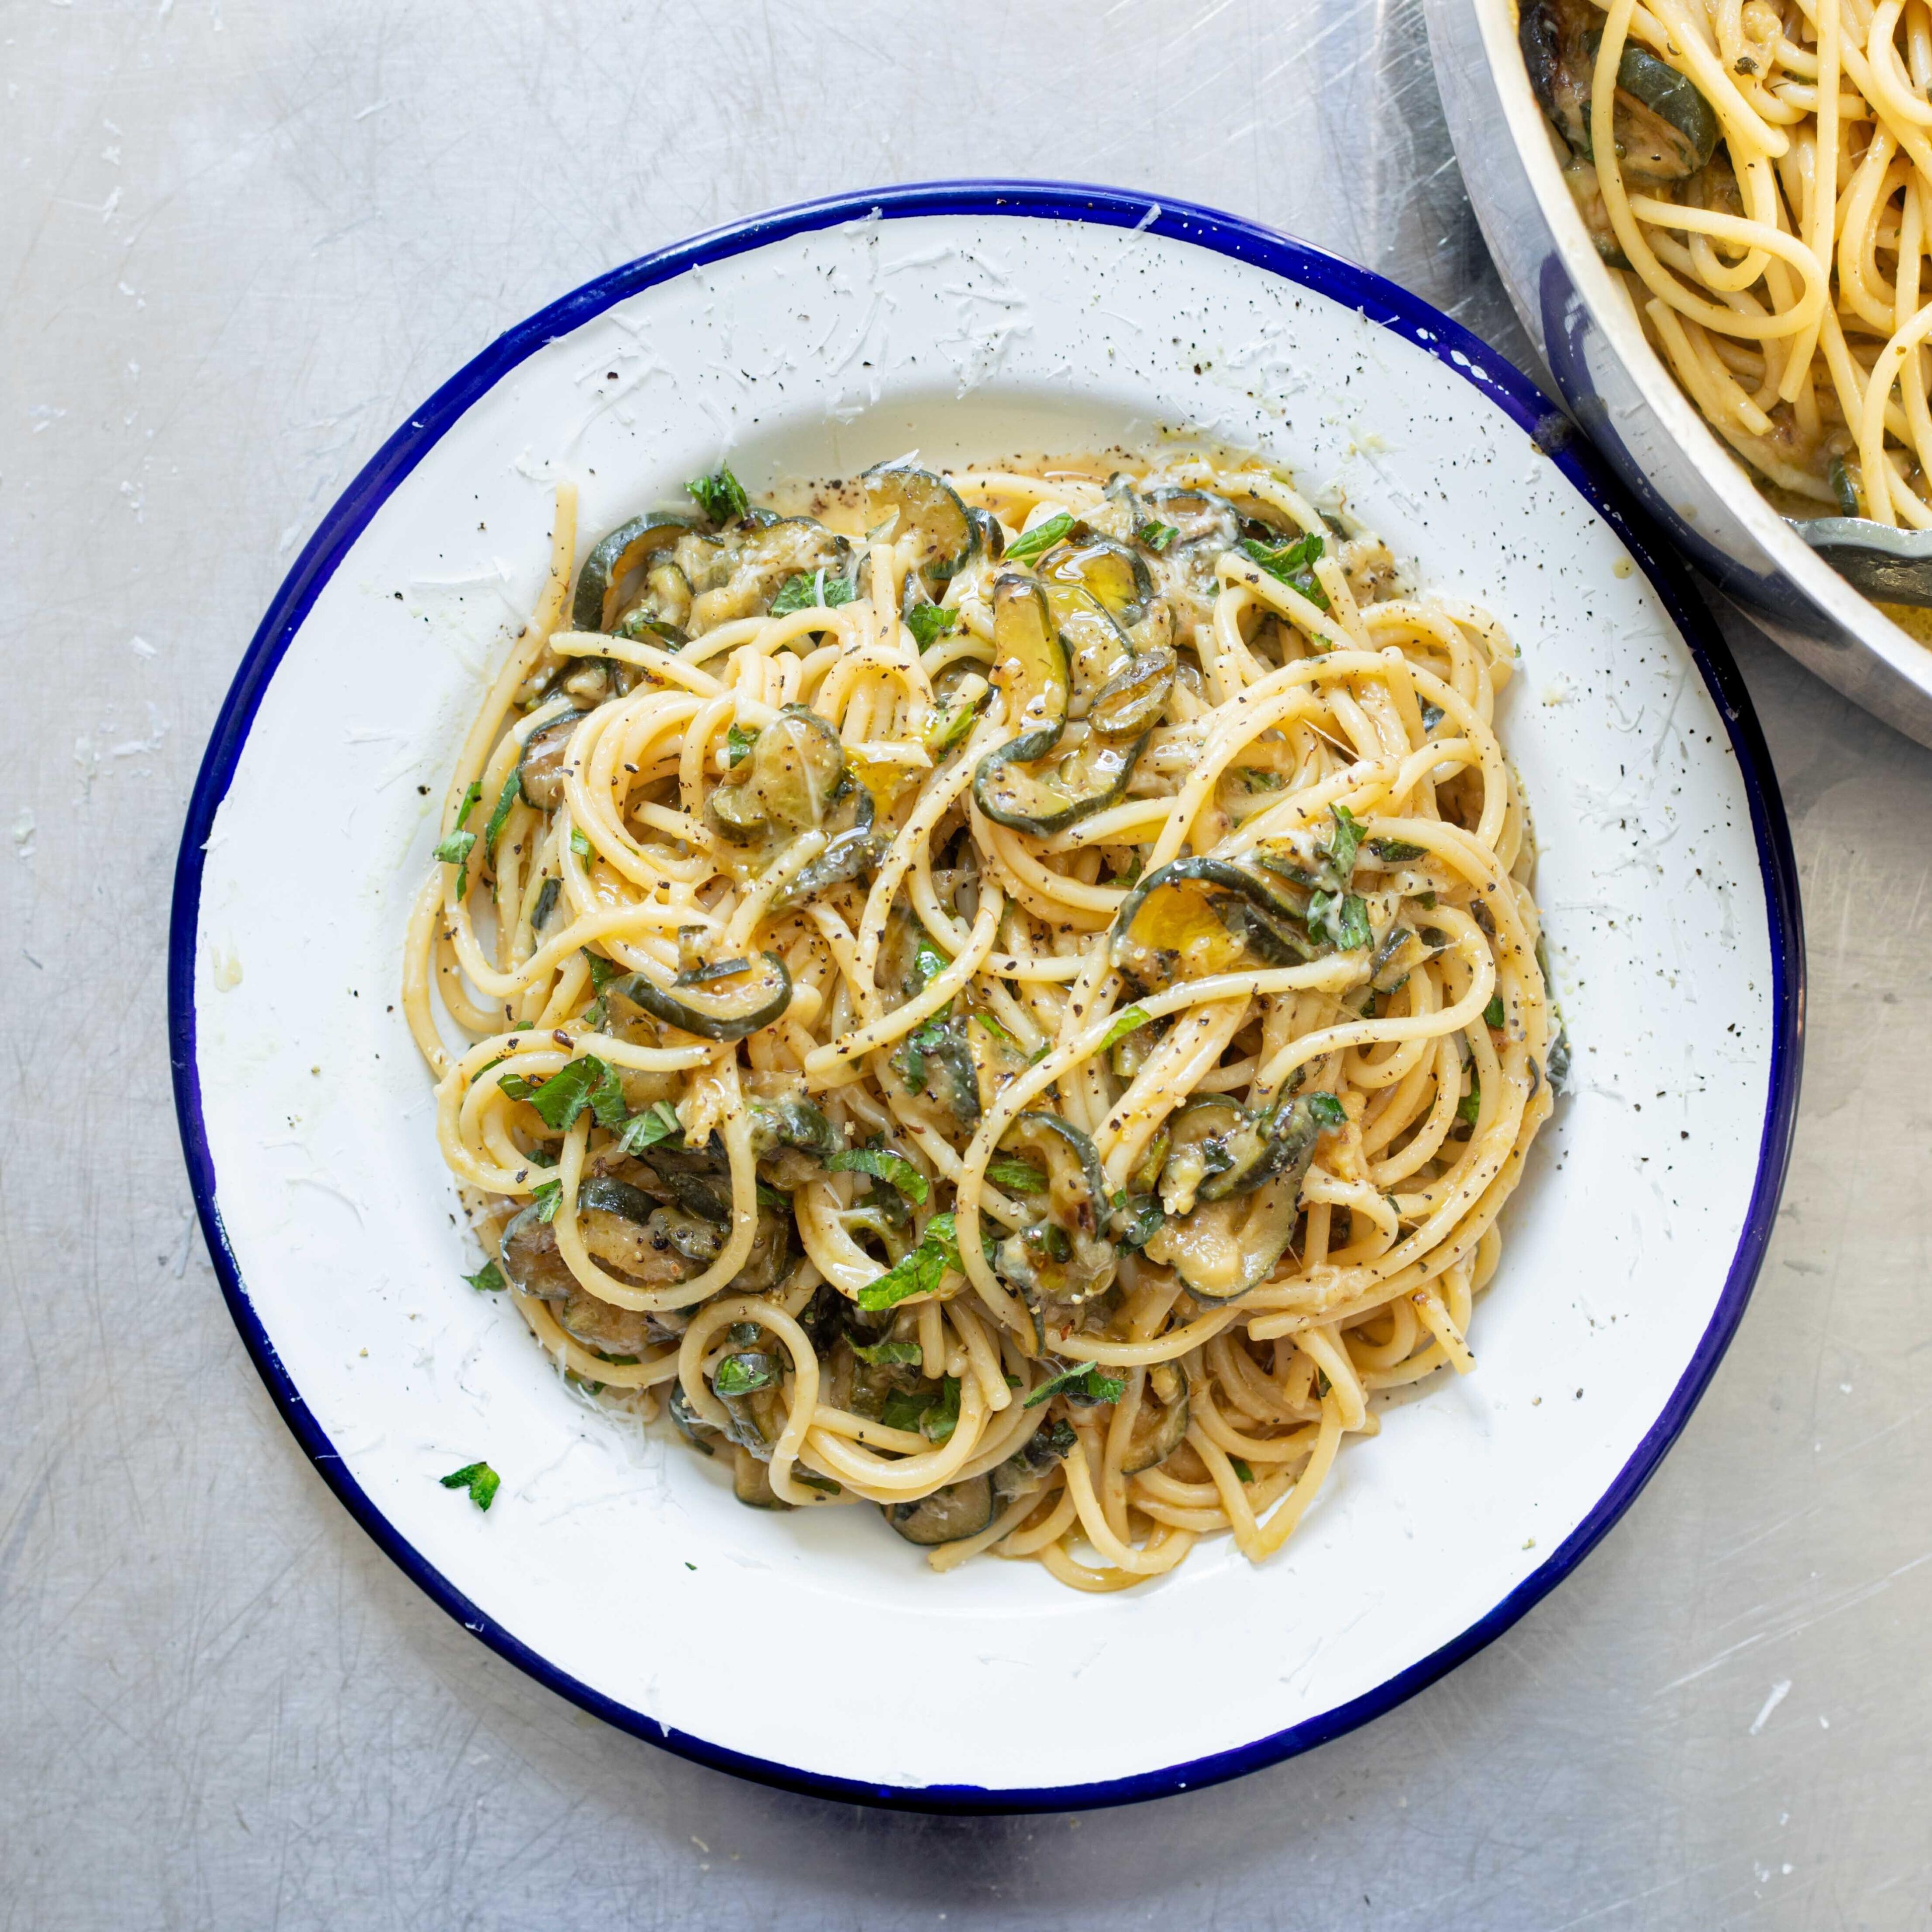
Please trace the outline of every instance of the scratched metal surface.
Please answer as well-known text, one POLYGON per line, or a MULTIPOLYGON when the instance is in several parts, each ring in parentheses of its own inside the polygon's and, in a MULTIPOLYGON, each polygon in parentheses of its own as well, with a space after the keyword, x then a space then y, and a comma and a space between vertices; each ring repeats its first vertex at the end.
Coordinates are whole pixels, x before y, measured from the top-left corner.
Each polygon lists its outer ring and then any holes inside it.
MULTIPOLYGON (((1472 1664, 1369 1730, 1232 1787, 1085 1818, 969 1822, 868 1814, 764 1792, 678 1762, 579 1715, 465 1637, 380 1558, 302 1461, 242 1354, 190 1218, 164 1063, 163 940, 173 844, 205 733, 258 614, 313 520, 402 414, 503 325, 626 256, 718 221, 817 192, 973 170, 1112 180, 1255 214, 1390 274, 1520 353, 1448 151, 1413 0, 1118 0, 1118 4, 676 8, 646 0, 14 0, 1 9, 0 622, 10 688, 1 777, 4 1119, 0 1172, 0 1924, 11 1927, 970 1927, 1826 1928, 1923 1925, 1932 1901, 1932 1509, 1927 1161, 1932 1018, 1924 965, 1932 754, 1888 734, 1760 644, 1739 646, 1778 761, 1802 865, 1812 947, 1810 1066, 1792 1187, 1753 1312, 1682 1444, 1627 1520, 1570 1583, 1472 1664)), ((826 1667, 916 1709, 916 1633, 875 1630, 826 1667)), ((1045 1753, 1060 1724, 1133 1723, 1132 1711, 1015 1711, 1015 1732, 1045 1753)))

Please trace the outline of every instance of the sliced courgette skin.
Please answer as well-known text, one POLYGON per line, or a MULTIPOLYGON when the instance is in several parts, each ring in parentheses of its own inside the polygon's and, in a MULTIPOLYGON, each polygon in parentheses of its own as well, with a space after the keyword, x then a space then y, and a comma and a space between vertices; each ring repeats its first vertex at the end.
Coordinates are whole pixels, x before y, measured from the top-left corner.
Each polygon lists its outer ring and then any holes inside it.
POLYGON ((945 1486, 926 1497, 880 1506, 888 1524, 904 1540, 924 1547, 962 1540, 976 1534, 991 1522, 993 1507, 992 1486, 988 1476, 983 1474, 945 1486))
POLYGON ((579 708, 560 712, 542 724, 526 737, 516 767, 519 794, 524 802, 536 810, 547 811, 555 808, 561 789, 553 790, 549 797, 532 794, 532 782, 550 790, 548 778, 530 769, 560 731, 567 738, 588 712, 579 708))
POLYGON ((1108 1197, 1105 1174, 1094 1142, 1083 1131, 1057 1115, 1040 1111, 1029 1111, 1016 1116, 1007 1135, 1017 1135, 1022 1142, 1030 1135, 1047 1135, 1060 1140, 1078 1160, 1088 1198, 1084 1226, 1087 1232, 1098 1232, 1104 1218, 1108 1197))
POLYGON ((882 464, 864 472, 865 514, 868 528, 877 526, 895 511, 899 518, 892 534, 896 541, 912 530, 919 532, 920 543, 913 563, 931 589, 943 587, 977 554, 982 541, 982 531, 952 487, 934 473, 908 464, 882 464))
POLYGON ((1018 740, 985 755, 975 772, 973 788, 975 801, 985 816, 999 824, 1041 836, 1065 829, 1116 802, 1124 793, 1150 734, 1144 733, 1126 746, 1098 741, 1091 758, 1098 783, 1090 790, 1072 796, 1052 788, 1058 771, 1044 778, 1024 769, 1038 759, 1024 755, 1024 742, 1018 740), (1048 808, 1055 798, 1066 800, 1048 808))
POLYGON ((1132 929, 1152 897, 1163 889, 1192 883, 1234 895, 1252 909, 1258 920, 1250 922, 1242 938, 1252 950, 1280 964, 1314 958, 1318 950, 1299 934, 1300 912, 1252 874, 1229 862, 1206 857, 1178 860, 1150 874, 1132 890, 1116 915, 1109 949, 1115 966, 1124 965, 1136 946, 1132 929))
POLYGON ((1042 560, 1040 574, 1048 581, 1078 585, 1094 598, 1119 626, 1126 630, 1139 622, 1154 593, 1151 574, 1144 560, 1134 550, 1108 538, 1090 534, 1062 544, 1042 560))
POLYGON ((1707 100, 1688 77, 1646 48, 1634 42, 1627 42, 1618 64, 1617 88, 1630 96, 1682 137, 1687 148, 1679 163, 1686 176, 1706 165, 1712 158, 1720 130, 1718 117, 1707 100))
POLYGON ((763 954, 766 967, 763 988, 744 989, 746 998, 756 992, 756 1002, 734 1012, 721 999, 712 1004, 694 984, 668 989, 638 971, 610 982, 604 996, 618 995, 662 1022, 703 1037, 726 1043, 740 1040, 775 1022, 784 1012, 792 998, 792 983, 784 961, 775 953, 763 954))
MULTIPOLYGON (((1160 1424, 1148 1442, 1136 1450, 1130 1442, 1126 1458, 1122 1463, 1122 1474, 1131 1475, 1159 1466, 1174 1453, 1185 1437, 1190 1419, 1190 1389, 1185 1369, 1178 1363, 1174 1365, 1181 1384, 1173 1402, 1154 1405, 1162 1411, 1160 1424)), ((1148 1402, 1144 1392, 1142 1397, 1144 1413, 1148 1402)))
POLYGON ((1009 696, 1008 724, 1018 732, 1000 754, 1020 761, 1039 758, 1052 749, 1064 730, 1071 699, 1071 671, 1064 646, 1042 586, 1032 577, 1009 572, 997 578, 994 587, 994 671, 1009 696))
POLYGON ((616 615, 614 598, 625 578, 652 551, 668 548, 687 532, 701 527, 694 520, 678 515, 659 513, 633 519, 606 535, 590 552, 580 572, 572 608, 572 625, 579 632, 607 632, 616 615))

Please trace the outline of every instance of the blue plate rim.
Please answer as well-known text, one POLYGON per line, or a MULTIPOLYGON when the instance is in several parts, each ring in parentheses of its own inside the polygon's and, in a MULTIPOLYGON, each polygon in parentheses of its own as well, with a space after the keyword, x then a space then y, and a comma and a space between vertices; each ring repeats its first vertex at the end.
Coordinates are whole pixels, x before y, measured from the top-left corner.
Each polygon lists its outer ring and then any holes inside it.
POLYGON ((909 184, 826 198, 760 214, 645 255, 583 285, 505 332, 441 386, 376 452, 324 518, 271 602, 224 700, 190 797, 175 874, 168 950, 169 1036, 177 1120, 200 1222, 232 1320, 283 1419, 324 1480, 380 1548, 440 1607, 513 1665, 595 1716, 705 1766, 815 1798, 930 1813, 992 1815, 1094 1809, 1200 1789, 1280 1762, 1370 1721, 1414 1694, 1501 1635, 1574 1570, 1626 1510, 1685 1424, 1735 1333, 1763 1260, 1788 1165, 1800 1084, 1804 1030, 1804 950, 1795 857, 1768 751, 1740 675, 1687 572, 1600 459, 1528 377, 1459 323, 1381 276, 1266 226, 1185 200, 1054 181, 961 180, 909 184), (1489 1611, 1436 1651, 1342 1706, 1262 1738, 1188 1762, 1085 1785, 1034 1787, 903 1786, 814 1773, 769 1762, 661 1724, 565 1672, 485 1615, 404 1538, 358 1485, 306 1403, 256 1314, 220 1217, 196 1068, 194 973, 206 845, 269 682, 320 592, 377 509, 466 409, 534 352, 636 292, 687 272, 800 234, 874 217, 887 220, 942 214, 991 215, 1144 230, 1247 262, 1343 304, 1443 361, 1524 429, 1630 551, 1683 637, 1723 718, 1746 790, 1768 910, 1772 988, 1771 1078, 1753 1193, 1724 1288, 1696 1352, 1655 1423, 1584 1520, 1540 1566, 1489 1611))

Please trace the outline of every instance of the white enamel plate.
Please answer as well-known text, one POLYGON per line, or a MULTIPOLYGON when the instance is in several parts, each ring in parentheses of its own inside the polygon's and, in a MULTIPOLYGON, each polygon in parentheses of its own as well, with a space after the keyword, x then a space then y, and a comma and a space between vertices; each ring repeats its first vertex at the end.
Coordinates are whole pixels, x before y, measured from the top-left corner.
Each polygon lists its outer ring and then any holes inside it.
POLYGON ((1089 1806, 1200 1786, 1301 1750, 1388 1708, 1497 1634, 1567 1572, 1622 1510, 1681 1426, 1742 1313, 1775 1209, 1797 1092, 1802 964, 1792 862, 1766 755, 1736 674, 1681 574, 1526 381, 1456 325, 1374 276, 1228 218, 1100 190, 946 184, 791 211, 634 262, 506 334, 400 428, 326 519, 263 622, 230 693, 194 796, 178 872, 170 980, 178 1106, 203 1223, 238 1324, 292 1430, 346 1505, 434 1598, 519 1666, 607 1719, 702 1761, 823 1795, 942 1810, 1089 1806), (1429 586, 1487 604, 1521 648, 1500 722, 1533 808, 1556 988, 1574 1046, 1574 1075, 1505 1220, 1504 1260, 1472 1329, 1478 1372, 1388 1408, 1378 1438, 1352 1442, 1297 1536, 1259 1570, 1218 1540, 1138 1592, 1077 1595, 1034 1565, 980 1560, 940 1578, 866 1510, 770 1515, 737 1505, 724 1474, 670 1438, 608 1421, 556 1376, 512 1309, 463 1281, 479 1264, 434 1139, 430 1087, 397 1004, 406 910, 426 868, 446 776, 490 670, 538 594, 556 474, 579 483, 582 544, 727 458, 754 494, 780 476, 841 476, 916 448, 928 463, 1153 445, 1177 430, 1264 454, 1316 494, 1334 488, 1429 586), (487 1516, 436 1479, 482 1457, 504 1478, 487 1516), (863 1691, 883 1669, 916 1683, 916 1708, 863 1691), (1046 1724, 1070 1708, 1127 1714, 1128 1722, 1046 1724))

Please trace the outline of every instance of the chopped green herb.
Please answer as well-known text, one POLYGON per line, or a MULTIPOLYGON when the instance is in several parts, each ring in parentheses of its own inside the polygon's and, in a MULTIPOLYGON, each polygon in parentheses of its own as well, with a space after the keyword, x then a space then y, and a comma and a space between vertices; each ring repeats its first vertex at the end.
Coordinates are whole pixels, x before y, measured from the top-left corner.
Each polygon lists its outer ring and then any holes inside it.
POLYGON ((929 1186, 926 1178, 904 1156, 884 1148, 858 1148, 836 1152, 823 1163, 828 1172, 858 1172, 888 1183, 916 1204, 923 1205, 929 1196, 929 1186))
POLYGON ((799 1466, 794 1466, 792 1472, 793 1480, 811 1489, 830 1496, 835 1496, 842 1493, 841 1485, 835 1480, 799 1466))
POLYGON ((593 856, 593 848, 587 837, 580 829, 573 826, 570 834, 569 844, 573 852, 580 860, 588 861, 593 856))
POLYGON ((582 950, 593 988, 600 992, 614 979, 622 976, 626 969, 607 958, 591 952, 587 947, 582 950))
POLYGON ((1062 512, 1022 535, 1006 546, 1004 556, 1007 561, 1023 560, 1043 554, 1066 536, 1073 527, 1074 518, 1069 514, 1062 512))
POLYGON ((747 733, 734 722, 728 727, 726 736, 728 767, 734 769, 750 755, 757 736, 756 732, 747 733))
POLYGON ((917 982, 916 990, 922 990, 945 970, 950 961, 922 931, 914 952, 913 968, 917 982))
POLYGON ((532 1202, 538 1209, 538 1218, 540 1223, 548 1223, 553 1220, 560 1204, 562 1186, 561 1180, 551 1180, 540 1184, 532 1190, 532 1202))
POLYGON ((928 1405, 918 1425, 921 1432, 934 1443, 944 1443, 954 1433, 959 1418, 961 1384, 958 1378, 948 1375, 942 1379, 940 1394, 937 1401, 928 1405))
POLYGON ((923 1351, 918 1342, 890 1340, 872 1345, 853 1344, 853 1354, 860 1360, 873 1366, 909 1365, 922 1360, 923 1351))
POLYGON ((440 842, 434 849, 434 857, 437 860, 458 866, 455 896, 459 904, 466 898, 467 890, 467 861, 478 840, 476 833, 457 830, 440 842))
POLYGON ((513 1101, 526 1100, 534 1090, 531 1082, 520 1074, 511 1072, 500 1076, 498 1084, 500 1091, 513 1101))
POLYGON ((953 632, 958 626, 957 614, 935 604, 916 604, 906 614, 905 622, 920 649, 922 650, 953 632))
POLYGON ((1310 932, 1326 937, 1337 951, 1348 951, 1370 946, 1374 939, 1364 901, 1358 894, 1331 894, 1318 890, 1311 894, 1307 920, 1310 932))
POLYGON ((479 781, 472 781, 467 788, 460 802, 455 820, 456 827, 461 828, 466 823, 469 814, 480 800, 481 784, 479 781))
POLYGON ((1252 1484, 1255 1480, 1252 1469, 1245 1460, 1239 1457, 1229 1457, 1228 1460, 1232 1468, 1243 1484, 1252 1484))
POLYGON ((1030 1162, 1011 1156, 998 1156, 989 1160, 986 1168, 986 1178, 996 1186, 1027 1193, 1045 1192, 1048 1185, 1047 1176, 1041 1168, 1030 1162))
POLYGON ((1024 1051, 1015 1036, 992 1016, 982 1012, 975 1012, 970 1016, 974 1022, 980 1024, 995 1037, 1018 1051, 1024 1051))
POLYGON ((1403 863, 1426 856, 1425 848, 1407 842, 1393 839, 1374 838, 1367 841, 1367 848, 1376 857, 1388 864, 1403 863))
POLYGON ((561 880, 553 875, 544 880, 531 914, 531 924, 533 931, 539 931, 548 922, 561 892, 561 880))
POLYGON ((488 1512, 500 1486, 501 1478, 487 1462, 478 1461, 458 1470, 440 1479, 441 1486, 450 1490, 466 1490, 473 1504, 480 1510, 488 1512))
POLYGON ((1179 536, 1178 528, 1154 520, 1149 520, 1140 524, 1134 532, 1136 539, 1144 547, 1158 554, 1162 553, 1179 536))
POLYGON ((750 506, 743 488, 728 466, 722 466, 714 475, 688 483, 687 490, 712 522, 722 524, 746 515, 750 506))
POLYGON ((1324 542, 1320 535, 1310 532, 1294 540, 1271 547, 1252 538, 1244 540, 1240 548, 1253 562, 1324 613, 1330 608, 1329 601, 1314 572, 1312 565, 1324 553, 1324 542))
POLYGON ((634 1155, 656 1144, 680 1136, 682 1129, 671 1103, 661 1100, 628 1119, 617 1132, 616 1144, 623 1152, 634 1155))
POLYGON ((1426 734, 1432 733, 1446 714, 1442 707, 1426 701, 1420 709, 1420 718, 1426 734))
POLYGON ((1426 909, 1435 909, 1437 904, 1437 895, 1432 890, 1416 894, 1416 902, 1426 909))
POLYGON ((1116 1015, 1100 1044, 1100 1049, 1103 1052, 1150 1022, 1150 1016, 1138 1006, 1130 1006, 1116 1015))
POLYGON ((474 1289, 482 1292, 497 1292, 503 1290, 508 1283, 497 1262, 491 1259, 478 1272, 462 1276, 474 1289))
POLYGON ((529 1163, 545 1169, 556 1167, 559 1163, 559 1154, 547 1145, 540 1145, 526 1150, 524 1157, 529 1163))
POLYGON ((1316 1372, 1315 1383, 1317 1396, 1324 1399, 1330 1392, 1333 1385, 1325 1371, 1318 1367, 1316 1372))
POLYGON ((484 839, 486 853, 493 858, 499 837, 520 793, 520 777, 513 769, 487 822, 484 839))
POLYGON ((1125 1392, 1126 1381, 1105 1375, 1096 1365, 1080 1364, 1066 1371, 1034 1390, 1022 1406, 1028 1409, 1044 1402, 1056 1394, 1064 1392, 1096 1402, 1116 1402, 1125 1392))
POLYGON ((742 1396, 776 1385, 780 1379, 780 1370, 775 1356, 760 1351, 745 1351, 727 1355, 718 1362, 712 1377, 714 1388, 719 1396, 742 1396))
POLYGON ((530 1094, 530 1102, 548 1125, 560 1131, 567 1130, 587 1106, 592 1110, 598 1124, 614 1131, 624 1126, 627 1117, 621 1082, 611 1066, 594 1054, 572 1060, 530 1094))
POLYGON ((1327 866, 1334 890, 1344 890, 1352 874, 1363 836, 1362 824, 1347 807, 1331 805, 1330 814, 1334 826, 1327 844, 1327 866))
POLYGON ((1481 1100, 1480 1084, 1472 1078, 1469 1091, 1459 1100, 1456 1110, 1456 1119, 1473 1126, 1479 1118, 1481 1100))
POLYGON ((1306 1096, 1310 1111, 1325 1131, 1337 1129, 1346 1124, 1348 1117, 1343 1104, 1334 1094, 1318 1092, 1306 1096))
POLYGON ((960 1263, 952 1213, 949 1210, 934 1214, 926 1225, 920 1244, 896 1264, 858 1292, 858 1306, 868 1312, 878 1312, 914 1296, 936 1292, 949 1271, 958 1271, 960 1263))
POLYGON ((1502 1028, 1505 1024, 1506 1016, 1503 1001, 1499 994, 1492 997, 1484 1010, 1484 1020, 1486 1025, 1492 1028, 1502 1028))
POLYGON ((1234 774, 1250 793, 1274 791, 1282 789, 1286 782, 1280 773, 1265 769, 1244 766, 1236 768, 1234 774))
POLYGON ((838 608, 854 601, 858 594, 855 583, 844 575, 829 577, 822 567, 814 573, 797 572, 787 580, 770 603, 769 615, 780 617, 801 610, 838 608))

